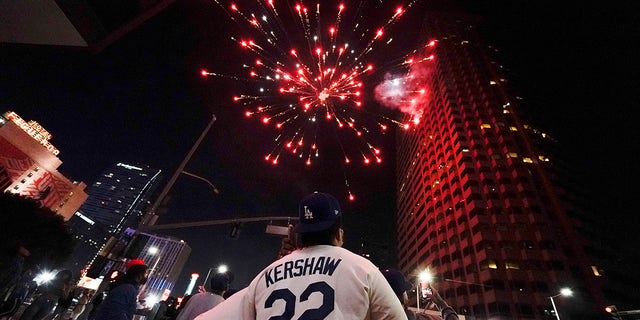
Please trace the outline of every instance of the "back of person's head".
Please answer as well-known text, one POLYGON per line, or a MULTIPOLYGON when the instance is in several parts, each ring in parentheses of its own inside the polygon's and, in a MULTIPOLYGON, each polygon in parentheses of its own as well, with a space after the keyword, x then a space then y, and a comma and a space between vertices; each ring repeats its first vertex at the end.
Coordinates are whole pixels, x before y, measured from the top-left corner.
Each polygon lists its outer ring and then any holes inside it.
POLYGON ((306 247, 316 245, 328 245, 332 244, 336 233, 342 226, 342 212, 339 204, 336 198, 331 195, 326 193, 315 192, 304 197, 300 202, 298 210, 299 212, 299 219, 297 224, 294 228, 294 231, 299 234, 299 247, 306 247))
POLYGON ((146 273, 148 269, 148 266, 144 264, 134 264, 130 266, 129 266, 126 272, 125 277, 130 280, 136 280, 143 279, 146 277, 146 273))
POLYGON ((229 298, 230 297, 237 292, 237 290, 232 288, 230 288, 224 292, 223 297, 225 299, 229 298))
POLYGON ((66 282, 70 282, 72 279, 73 275, 72 271, 65 269, 60 271, 55 275, 55 280, 57 281, 66 282))
POLYGON ((228 275, 224 273, 217 273, 212 276, 212 277, 210 281, 211 292, 221 294, 225 291, 228 290, 230 282, 229 279, 228 275))
POLYGON ((397 296, 402 296, 404 292, 405 292, 413 287, 411 283, 407 281, 403 274, 399 271, 395 269, 386 269, 381 271, 383 275, 397 296))

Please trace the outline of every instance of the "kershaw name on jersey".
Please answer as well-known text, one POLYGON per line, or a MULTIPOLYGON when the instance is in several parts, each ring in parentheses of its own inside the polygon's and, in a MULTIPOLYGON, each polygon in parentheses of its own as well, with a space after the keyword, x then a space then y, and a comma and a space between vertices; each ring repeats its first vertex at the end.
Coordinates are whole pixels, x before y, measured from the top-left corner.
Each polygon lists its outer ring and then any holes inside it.
POLYGON ((294 261, 289 261, 279 264, 272 268, 268 269, 264 272, 264 278, 267 287, 281 280, 310 275, 322 274, 332 276, 342 260, 343 259, 337 259, 327 256, 321 256, 317 257, 309 257, 302 259, 298 259, 294 261))

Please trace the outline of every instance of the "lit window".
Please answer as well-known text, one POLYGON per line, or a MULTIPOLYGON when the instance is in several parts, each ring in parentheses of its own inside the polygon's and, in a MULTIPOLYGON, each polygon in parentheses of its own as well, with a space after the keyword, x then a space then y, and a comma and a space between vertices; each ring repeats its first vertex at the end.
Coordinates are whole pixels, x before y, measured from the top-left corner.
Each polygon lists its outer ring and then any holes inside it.
POLYGON ((26 181, 26 179, 22 179, 21 182, 21 183, 25 183, 26 181))
POLYGON ((509 127, 510 131, 514 131, 514 132, 519 130, 514 126, 510 126, 512 127, 509 127))
POLYGON ((528 163, 533 163, 533 160, 532 159, 528 157, 524 157, 523 160, 523 162, 528 163))
POLYGON ((506 261, 505 264, 505 268, 508 269, 512 269, 516 270, 520 269, 519 264, 517 262, 513 261, 506 261))
POLYGON ((541 134, 543 138, 547 138, 549 136, 545 133, 543 133, 541 134))
POLYGON ((503 114, 508 114, 511 112, 507 109, 503 109, 503 114))
POLYGON ((509 152, 508 154, 507 152, 507 157, 510 158, 517 158, 518 156, 518 154, 514 152, 509 152))
POLYGON ((497 263, 495 261, 491 260, 489 260, 488 264, 488 268, 493 269, 497 269, 497 263))
POLYGON ((462 152, 469 152, 469 149, 468 148, 464 148, 463 147, 462 152))
POLYGON ((525 129, 529 129, 530 128, 529 125, 524 124, 523 126, 525 129))
POLYGON ((33 176, 33 172, 31 172, 26 176, 31 177, 33 176))
POLYGON ((591 268, 593 272, 594 275, 598 277, 602 276, 602 274, 600 272, 599 268, 596 266, 591 266, 591 268))
POLYGON ((490 124, 485 124, 487 123, 481 125, 482 130, 483 129, 487 129, 492 127, 491 126, 490 124))
POLYGON ((538 157, 541 161, 548 162, 550 161, 549 158, 546 157, 541 155, 541 156, 538 157))
POLYGON ((492 81, 489 82, 491 86, 492 85, 496 85, 497 83, 496 82, 492 80, 492 81))

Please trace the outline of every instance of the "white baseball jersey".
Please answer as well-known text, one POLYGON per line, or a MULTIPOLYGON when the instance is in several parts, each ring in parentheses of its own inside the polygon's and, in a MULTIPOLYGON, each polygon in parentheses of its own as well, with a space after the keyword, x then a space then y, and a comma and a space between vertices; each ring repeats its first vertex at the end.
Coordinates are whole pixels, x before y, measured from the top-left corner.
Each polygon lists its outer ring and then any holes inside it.
POLYGON ((273 263, 262 271, 251 283, 248 287, 234 294, 228 299, 214 308, 198 316, 195 320, 234 319, 286 320, 290 319, 307 320, 333 319, 337 320, 390 319, 407 319, 401 303, 377 267, 368 260, 340 247, 325 245, 320 245, 297 250, 273 263))

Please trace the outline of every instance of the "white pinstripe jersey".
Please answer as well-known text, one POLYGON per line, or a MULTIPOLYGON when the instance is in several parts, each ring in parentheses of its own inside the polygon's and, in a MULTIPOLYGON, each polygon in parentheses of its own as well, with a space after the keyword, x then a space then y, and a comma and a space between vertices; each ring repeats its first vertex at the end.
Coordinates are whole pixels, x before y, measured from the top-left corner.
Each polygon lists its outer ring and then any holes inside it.
POLYGON ((248 287, 238 292, 221 304, 196 318, 196 320, 233 319, 306 320, 333 319, 337 320, 388 319, 407 319, 399 300, 377 267, 368 260, 340 247, 325 245, 320 245, 297 250, 273 263, 262 271, 251 283, 248 287))

